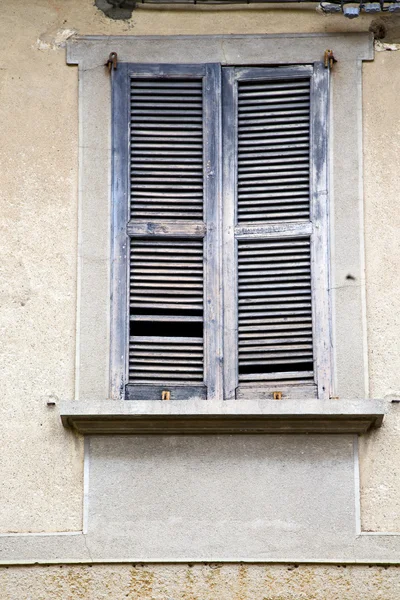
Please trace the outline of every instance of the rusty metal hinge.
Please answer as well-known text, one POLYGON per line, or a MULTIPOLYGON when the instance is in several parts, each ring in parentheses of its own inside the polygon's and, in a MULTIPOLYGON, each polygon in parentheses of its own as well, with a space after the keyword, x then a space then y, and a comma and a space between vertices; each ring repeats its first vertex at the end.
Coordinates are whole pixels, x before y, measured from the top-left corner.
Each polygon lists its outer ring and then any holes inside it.
POLYGON ((108 69, 109 73, 111 73, 111 70, 116 70, 117 68, 117 66, 118 56, 116 52, 111 52, 109 56, 108 60, 105 65, 108 69))
POLYGON ((325 68, 330 68, 331 70, 333 66, 337 61, 334 56, 333 51, 334 50, 326 49, 324 53, 324 64, 325 68))
POLYGON ((276 400, 281 400, 282 398, 282 392, 280 391, 274 391, 273 394, 273 399, 276 400))

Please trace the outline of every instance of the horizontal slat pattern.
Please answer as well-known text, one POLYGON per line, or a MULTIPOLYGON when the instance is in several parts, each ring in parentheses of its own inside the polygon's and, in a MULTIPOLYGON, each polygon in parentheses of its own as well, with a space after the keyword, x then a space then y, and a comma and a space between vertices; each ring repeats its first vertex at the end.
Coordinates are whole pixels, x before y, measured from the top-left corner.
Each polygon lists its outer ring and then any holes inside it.
POLYGON ((202 328, 203 306, 203 239, 160 239, 132 238, 130 244, 130 310, 131 332, 129 351, 129 382, 140 384, 195 384, 203 382, 203 347, 202 328))
POLYGON ((131 137, 130 141, 131 165, 130 181, 131 189, 131 218, 190 220, 201 220, 203 216, 203 91, 201 79, 183 79, 131 78, 131 137))
POLYGON ((238 240, 238 319, 239 383, 293 383, 304 384, 313 382, 313 350, 312 327, 310 238, 295 238, 283 239, 238 240))
POLYGON ((129 348, 129 382, 139 384, 187 385, 194 384, 201 384, 203 380, 203 339, 187 337, 166 337, 152 336, 148 337, 138 336, 131 336, 129 348))
POLYGON ((266 222, 297 221, 309 218, 309 202, 310 180, 309 166, 310 148, 310 80, 306 78, 287 80, 258 80, 238 82, 238 222, 266 222))
POLYGON ((203 240, 186 240, 178 241, 172 240, 132 239, 131 244, 130 273, 130 300, 131 314, 146 314, 150 315, 162 314, 166 310, 173 310, 178 316, 182 316, 188 311, 202 312, 203 306, 203 240))

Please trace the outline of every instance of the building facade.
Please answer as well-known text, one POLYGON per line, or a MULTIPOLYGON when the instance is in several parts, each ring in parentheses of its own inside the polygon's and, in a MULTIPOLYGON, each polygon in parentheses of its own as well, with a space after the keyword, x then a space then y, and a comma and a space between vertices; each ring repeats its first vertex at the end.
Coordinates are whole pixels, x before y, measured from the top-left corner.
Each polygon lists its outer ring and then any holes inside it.
POLYGON ((365 14, 351 21, 340 14, 326 14, 314 4, 269 4, 201 6, 142 4, 116 18, 109 4, 87 0, 16 0, 0 6, 3 58, 0 74, 2 150, 2 429, 0 539, 0 595, 2 599, 104 598, 195 599, 395 599, 400 596, 400 488, 399 449, 400 371, 398 174, 400 21, 395 13, 365 14), (289 328, 292 342, 275 342, 264 370, 265 329, 247 298, 255 298, 256 310, 273 310, 262 298, 293 303, 281 290, 289 287, 297 305, 289 328), (310 276, 309 298, 296 292, 295 271, 271 286, 264 254, 305 266, 298 287, 310 276), (183 272, 181 289, 174 276, 201 246, 204 252, 192 272, 183 272), (184 257, 159 273, 158 255, 184 257), (131 285, 126 282, 128 242, 131 246, 131 285), (170 137, 189 139, 170 151, 170 137), (157 148, 150 138, 169 128, 157 148), (161 344, 164 338, 177 349, 173 354, 161 344), (136 278, 136 268, 152 276, 136 278))

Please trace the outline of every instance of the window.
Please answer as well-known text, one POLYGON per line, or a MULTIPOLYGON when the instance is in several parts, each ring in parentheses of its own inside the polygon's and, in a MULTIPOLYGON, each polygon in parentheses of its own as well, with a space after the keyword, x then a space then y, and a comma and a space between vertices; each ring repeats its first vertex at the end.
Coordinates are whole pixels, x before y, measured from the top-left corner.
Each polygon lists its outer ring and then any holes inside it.
POLYGON ((63 402, 59 410, 64 424, 84 434, 189 433, 362 433, 382 422, 385 406, 368 398, 368 373, 364 281, 362 176, 361 61, 373 59, 373 40, 367 33, 341 34, 230 35, 221 36, 81 36, 67 43, 67 63, 79 66, 80 154, 77 337, 75 400, 63 402), (189 386, 152 385, 151 401, 122 402, 131 393, 127 377, 129 327, 128 310, 128 240, 169 241, 186 240, 203 241, 204 326, 203 331, 204 385, 191 386, 204 390, 193 399, 189 386), (271 81, 289 67, 296 80, 310 78, 310 179, 312 192, 310 217, 281 223, 236 224, 234 230, 229 212, 236 209, 236 157, 227 148, 234 134, 236 91, 250 68, 271 81), (237 349, 230 340, 235 337, 234 318, 239 306, 234 302, 237 271, 234 250, 241 242, 278 243, 289 240, 291 227, 302 241, 309 236, 312 274, 313 322, 313 355, 316 383, 282 385, 284 380, 238 381, 234 392, 237 349), (128 128, 130 121, 130 78, 156 80, 168 65, 173 65, 169 79, 203 80, 203 151, 211 157, 203 179, 203 220, 192 219, 192 230, 183 227, 187 219, 129 219, 129 181, 128 128), (326 127, 328 108, 328 72, 320 66, 326 48, 332 48, 338 61, 329 78, 329 159, 330 308, 326 300, 327 261, 323 258, 327 251, 326 127), (119 62, 111 83, 104 64, 111 52, 118 52, 119 62), (186 401, 164 402, 158 392, 169 391, 186 401), (196 62, 198 71, 190 75, 177 72, 196 62), (284 402, 272 400, 273 391, 282 391, 284 402), (332 400, 319 401, 327 396, 326 382, 331 383, 332 400), (223 169, 222 159, 233 161, 233 168, 223 169), (268 233, 268 240, 249 235, 268 233), (208 135, 209 127, 215 127, 216 135, 208 135), (208 254, 216 268, 209 268, 208 254), (112 149, 111 128, 115 135, 112 149))
POLYGON ((141 400, 208 398, 241 399, 272 398, 275 391, 285 398, 329 398, 331 375, 328 284, 329 258, 327 172, 328 72, 320 62, 309 65, 269 67, 223 67, 219 64, 184 65, 120 63, 113 73, 113 263, 112 362, 121 398, 141 400))

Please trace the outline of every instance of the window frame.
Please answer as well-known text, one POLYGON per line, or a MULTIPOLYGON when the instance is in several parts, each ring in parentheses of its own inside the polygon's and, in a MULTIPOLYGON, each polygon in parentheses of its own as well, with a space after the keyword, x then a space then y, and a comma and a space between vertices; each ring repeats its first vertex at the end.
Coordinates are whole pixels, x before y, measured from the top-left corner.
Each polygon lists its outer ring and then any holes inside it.
MULTIPOLYGON (((321 60, 325 47, 333 48, 338 61, 332 75, 332 131, 330 151, 336 158, 331 164, 332 293, 334 356, 333 394, 342 398, 359 399, 368 397, 368 378, 365 309, 363 237, 361 115, 361 61, 373 59, 373 39, 366 33, 343 34, 314 34, 191 36, 79 36, 67 43, 67 63, 79 66, 79 182, 77 322, 75 396, 76 402, 97 403, 101 406, 109 399, 116 401, 121 397, 110 384, 110 223, 111 197, 110 90, 109 71, 103 66, 111 52, 117 52, 121 62, 156 63, 219 62, 223 65, 306 64, 321 60), (346 280, 349 273, 356 279, 346 280)), ((136 410, 150 410, 139 402, 136 410)))

